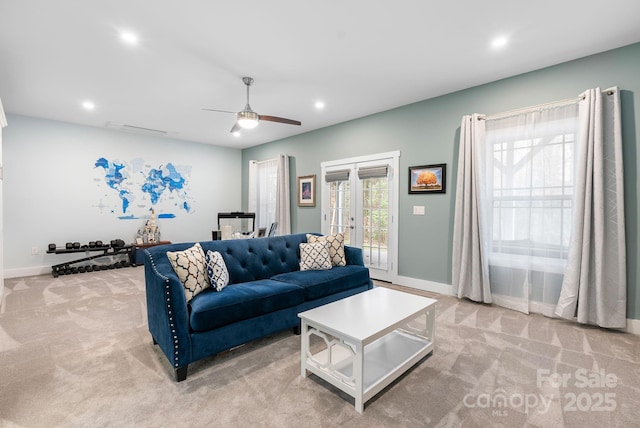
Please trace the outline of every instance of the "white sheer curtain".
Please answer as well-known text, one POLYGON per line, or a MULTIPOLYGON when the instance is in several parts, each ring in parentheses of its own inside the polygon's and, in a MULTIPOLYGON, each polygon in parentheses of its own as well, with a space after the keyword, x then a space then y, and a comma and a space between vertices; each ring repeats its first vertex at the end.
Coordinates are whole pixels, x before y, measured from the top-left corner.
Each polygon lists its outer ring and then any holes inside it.
POLYGON ((290 195, 289 172, 289 160, 288 155, 280 155, 276 158, 260 161, 249 161, 249 178, 248 207, 250 212, 256 212, 256 228, 262 227, 269 228, 272 223, 278 222, 277 235, 291 234, 290 219, 290 195))
POLYGON ((527 313, 538 312, 550 316, 577 317, 578 322, 595 324, 606 327, 624 327, 626 319, 626 274, 619 94, 615 88, 602 95, 597 87, 574 99, 486 118, 484 129, 476 122, 482 122, 482 115, 464 116, 461 129, 453 250, 453 284, 459 296, 496 304, 527 313))
POLYGON ((487 240, 481 236, 486 228, 480 219, 481 214, 479 208, 481 190, 480 185, 478 155, 477 151, 481 147, 480 142, 484 141, 485 123, 483 116, 475 114, 468 116, 464 116, 461 123, 458 165, 458 174, 454 223, 453 252, 452 259, 453 269, 452 273, 453 285, 459 298, 467 297, 472 300, 485 303, 491 303, 492 299, 489 284, 489 272, 487 260, 487 240))
POLYGON ((586 98, 580 103, 580 119, 577 143, 577 155, 575 213, 567 268, 555 315, 565 318, 576 317, 578 322, 593 324, 610 328, 624 328, 626 324, 626 262, 625 237, 620 98, 618 88, 611 88, 603 93, 597 88, 588 90, 582 95, 586 98))
POLYGON ((537 312, 551 316, 559 296, 566 262, 571 227, 573 188, 574 142, 578 116, 578 107, 575 101, 567 105, 555 105, 486 121, 486 138, 483 150, 486 175, 480 177, 482 185, 487 185, 486 197, 481 205, 482 215, 491 231, 489 243, 489 269, 492 295, 495 303, 524 313, 537 312))

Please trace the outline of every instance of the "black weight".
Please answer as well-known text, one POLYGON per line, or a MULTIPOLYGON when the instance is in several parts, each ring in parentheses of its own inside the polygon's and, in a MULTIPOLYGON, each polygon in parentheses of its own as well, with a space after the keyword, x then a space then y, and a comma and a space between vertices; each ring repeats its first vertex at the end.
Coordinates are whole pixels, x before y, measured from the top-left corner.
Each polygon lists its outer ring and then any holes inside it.
POLYGON ((95 240, 95 246, 97 247, 101 247, 103 246, 103 242, 101 240, 97 240, 96 242, 95 240))
POLYGON ((52 243, 48 245, 48 250, 51 251, 55 251, 56 249, 57 248, 55 243, 52 243))
POLYGON ((118 247, 124 247, 125 245, 124 241, 121 239, 114 239, 116 240, 111 240, 111 247, 117 248, 118 247))
POLYGON ((88 245, 89 245, 90 248, 92 248, 96 247, 96 242, 94 241, 90 241, 88 245))
POLYGON ((74 249, 80 249, 81 246, 79 242, 75 242, 72 244, 73 248, 74 249))
POLYGON ((65 244, 65 248, 68 249, 73 249, 73 243, 69 242, 68 242, 65 244))
POLYGON ((79 266, 78 268, 78 272, 80 273, 84 273, 86 270, 84 266, 79 266))

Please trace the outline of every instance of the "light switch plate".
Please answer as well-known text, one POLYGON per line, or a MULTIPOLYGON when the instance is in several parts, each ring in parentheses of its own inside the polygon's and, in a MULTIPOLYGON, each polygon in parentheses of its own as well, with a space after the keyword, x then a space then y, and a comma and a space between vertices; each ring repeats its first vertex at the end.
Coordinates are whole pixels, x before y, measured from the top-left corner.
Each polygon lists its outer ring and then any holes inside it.
POLYGON ((413 206, 413 215, 425 215, 425 206, 413 206))

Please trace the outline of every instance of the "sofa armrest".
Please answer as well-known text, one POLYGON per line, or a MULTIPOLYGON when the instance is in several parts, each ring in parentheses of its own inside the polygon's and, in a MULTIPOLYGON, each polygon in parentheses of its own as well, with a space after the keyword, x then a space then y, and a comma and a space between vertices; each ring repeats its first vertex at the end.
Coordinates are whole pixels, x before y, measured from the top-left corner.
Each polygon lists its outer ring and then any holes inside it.
POLYGON ((347 265, 359 265, 364 266, 364 262, 363 258, 362 249, 360 248, 344 245, 346 261, 347 265))
POLYGON ((145 282, 147 306, 148 326, 150 333, 170 362, 174 369, 185 366, 191 361, 191 345, 189 329, 189 315, 183 286, 171 267, 165 251, 151 251, 148 249, 144 251, 145 282))

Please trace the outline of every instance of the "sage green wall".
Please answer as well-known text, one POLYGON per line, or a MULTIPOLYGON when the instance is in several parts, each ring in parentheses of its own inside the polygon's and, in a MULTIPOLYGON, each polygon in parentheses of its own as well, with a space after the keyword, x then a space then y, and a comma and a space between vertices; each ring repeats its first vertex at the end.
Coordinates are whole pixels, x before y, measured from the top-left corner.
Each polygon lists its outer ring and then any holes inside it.
MULTIPOLYGON (((265 159, 284 153, 291 156, 291 179, 294 184, 297 176, 315 174, 320 177, 320 162, 397 150, 401 152, 399 175, 400 179, 399 252, 398 275, 449 284, 451 280, 452 220, 454 210, 458 144, 461 116, 472 113, 495 113, 576 96, 587 88, 618 86, 621 91, 624 153, 628 275, 628 318, 640 319, 640 279, 638 273, 638 170, 640 166, 638 155, 640 112, 635 106, 640 104, 640 43, 621 48, 409 105, 319 130, 243 150, 242 157, 242 200, 246 210, 248 161, 265 159), (408 166, 447 163, 447 192, 443 195, 408 195, 408 166), (426 216, 412 216, 413 205, 426 205, 426 216)), ((297 208, 295 188, 292 192, 292 232, 320 231, 320 194, 315 208, 297 208)))

